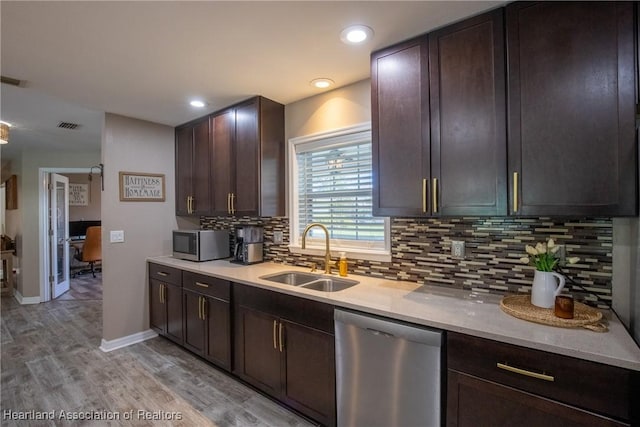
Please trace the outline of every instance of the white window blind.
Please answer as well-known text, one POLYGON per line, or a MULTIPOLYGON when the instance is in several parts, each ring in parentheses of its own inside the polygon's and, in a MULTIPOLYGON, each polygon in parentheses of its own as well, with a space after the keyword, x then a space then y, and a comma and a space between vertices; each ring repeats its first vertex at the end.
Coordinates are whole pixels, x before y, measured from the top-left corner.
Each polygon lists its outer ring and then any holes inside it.
MULTIPOLYGON (((386 234, 384 218, 372 217, 372 157, 370 132, 365 132, 348 138, 330 138, 296 146, 297 183, 297 235, 301 235, 306 225, 315 222, 321 223, 329 229, 332 247, 336 245, 341 248, 362 248, 374 250, 384 250, 386 234)), ((317 238, 324 243, 324 232, 318 228, 312 228, 308 235, 311 243, 317 238)))

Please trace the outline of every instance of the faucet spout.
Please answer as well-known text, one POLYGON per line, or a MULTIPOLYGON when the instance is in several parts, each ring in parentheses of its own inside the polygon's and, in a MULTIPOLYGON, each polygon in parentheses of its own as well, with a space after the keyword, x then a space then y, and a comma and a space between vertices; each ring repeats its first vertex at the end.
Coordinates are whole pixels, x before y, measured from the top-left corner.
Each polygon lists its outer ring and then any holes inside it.
POLYGON ((327 229, 323 224, 317 223, 309 223, 305 228, 302 234, 302 241, 301 245, 302 249, 306 249, 306 237, 310 229, 314 227, 319 227, 324 231, 325 235, 325 274, 331 274, 331 267, 332 263, 331 259, 330 250, 329 233, 327 229))

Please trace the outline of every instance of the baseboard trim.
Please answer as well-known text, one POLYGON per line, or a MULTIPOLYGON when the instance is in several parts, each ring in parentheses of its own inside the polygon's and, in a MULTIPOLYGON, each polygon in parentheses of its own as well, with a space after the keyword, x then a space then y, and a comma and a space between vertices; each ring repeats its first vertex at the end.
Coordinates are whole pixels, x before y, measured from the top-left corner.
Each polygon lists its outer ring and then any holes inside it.
POLYGON ((38 304, 42 301, 41 300, 40 296, 30 297, 24 297, 16 288, 14 292, 14 297, 18 302, 18 303, 22 305, 38 304))
POLYGON ((104 352, 109 352, 135 344, 159 336, 156 332, 150 329, 148 330, 136 333, 123 337, 112 340, 108 340, 102 339, 101 345, 99 348, 104 352))

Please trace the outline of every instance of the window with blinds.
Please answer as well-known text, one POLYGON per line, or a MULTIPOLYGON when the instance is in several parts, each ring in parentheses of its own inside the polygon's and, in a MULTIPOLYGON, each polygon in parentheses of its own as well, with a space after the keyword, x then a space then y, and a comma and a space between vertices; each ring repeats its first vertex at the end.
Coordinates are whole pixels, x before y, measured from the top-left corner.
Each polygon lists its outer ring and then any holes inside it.
MULTIPOLYGON (((304 229, 309 223, 317 222, 326 226, 330 233, 332 249, 354 249, 385 250, 387 234, 385 218, 372 217, 372 152, 370 131, 353 133, 345 136, 325 138, 295 145, 296 182, 294 186, 296 225, 297 236, 301 236, 304 229)), ((324 243, 324 232, 319 228, 312 228, 307 236, 308 242, 313 245, 324 243)))

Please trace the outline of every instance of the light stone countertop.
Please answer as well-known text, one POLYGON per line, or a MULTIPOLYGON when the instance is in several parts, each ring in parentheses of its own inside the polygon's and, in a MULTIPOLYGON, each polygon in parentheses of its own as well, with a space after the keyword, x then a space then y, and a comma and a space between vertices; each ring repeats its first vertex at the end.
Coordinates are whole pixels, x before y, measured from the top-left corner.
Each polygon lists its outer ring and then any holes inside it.
POLYGON ((604 316, 608 321, 609 332, 601 333, 579 328, 573 329, 542 325, 518 319, 504 313, 499 306, 500 296, 435 286, 421 285, 412 282, 396 281, 368 276, 350 274, 347 278, 360 281, 356 286, 337 292, 321 292, 259 279, 262 276, 287 271, 309 271, 309 269, 274 263, 263 263, 246 266, 230 263, 227 259, 199 263, 176 259, 170 256, 148 258, 148 261, 244 284, 332 304, 338 307, 343 307, 435 328, 457 332, 498 341, 634 370, 640 372, 640 350, 616 315, 610 311, 604 311, 604 316))

